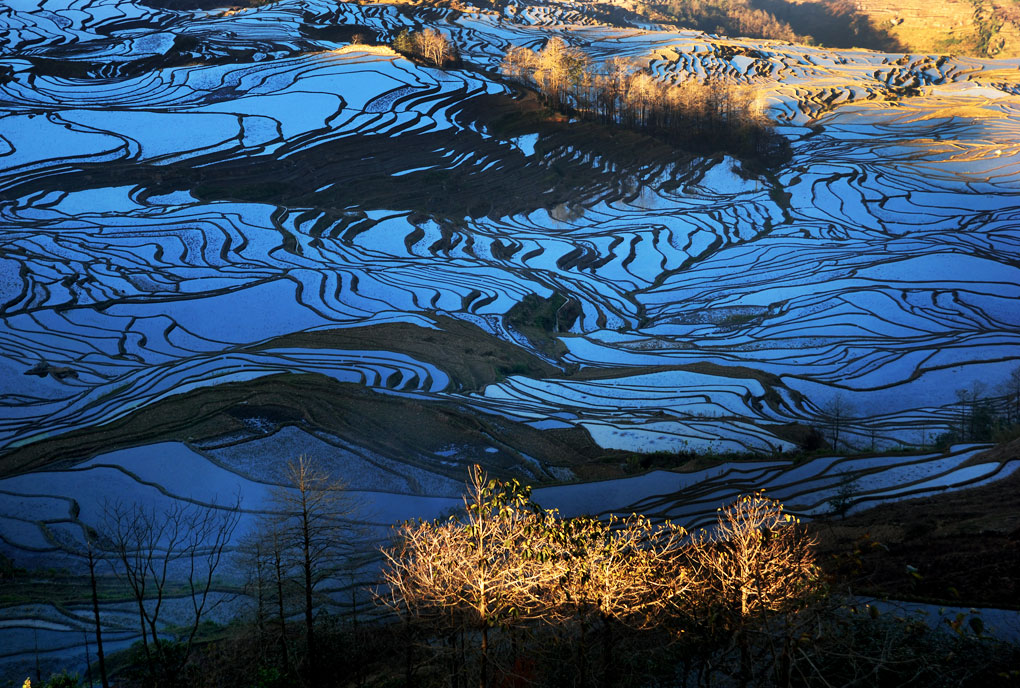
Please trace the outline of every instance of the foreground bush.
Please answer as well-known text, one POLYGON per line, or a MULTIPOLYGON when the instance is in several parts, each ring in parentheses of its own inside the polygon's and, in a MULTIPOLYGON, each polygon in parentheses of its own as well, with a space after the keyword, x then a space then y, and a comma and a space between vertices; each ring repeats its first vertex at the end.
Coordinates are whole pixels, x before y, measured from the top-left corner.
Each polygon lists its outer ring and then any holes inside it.
POLYGON ((686 633, 706 644, 718 643, 720 633, 737 639, 743 674, 751 673, 752 641, 747 626, 758 627, 778 614, 794 613, 816 587, 817 578, 807 535, 777 502, 756 493, 721 511, 715 531, 691 534, 671 521, 656 525, 640 515, 624 519, 562 518, 553 510, 544 510, 530 500, 530 490, 516 483, 487 480, 477 466, 472 473, 463 516, 453 516, 444 522, 409 523, 399 527, 395 546, 382 552, 386 560, 384 600, 424 642, 427 653, 459 678, 474 675, 480 687, 490 686, 492 676, 524 680, 541 666, 555 674, 563 672, 543 654, 572 657, 568 672, 584 685, 623 685, 645 674, 627 665, 646 654, 637 646, 621 659, 621 650, 638 639, 648 648, 669 647, 686 633), (502 648, 494 647, 493 631, 498 633, 502 648))

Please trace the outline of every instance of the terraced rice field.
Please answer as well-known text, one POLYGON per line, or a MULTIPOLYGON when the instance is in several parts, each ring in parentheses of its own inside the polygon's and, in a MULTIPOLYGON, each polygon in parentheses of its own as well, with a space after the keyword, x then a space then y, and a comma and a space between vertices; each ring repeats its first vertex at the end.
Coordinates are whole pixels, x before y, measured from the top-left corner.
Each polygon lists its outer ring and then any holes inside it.
MULTIPOLYGON (((103 498, 196 501, 214 508, 239 489, 246 514, 257 513, 285 461, 303 452, 331 466, 360 498, 363 546, 369 550, 397 519, 432 516, 456 505, 466 466, 476 461, 536 483, 592 474, 591 461, 653 451, 778 453, 794 446, 782 428, 814 426, 831 433, 833 400, 847 408, 837 449, 846 452, 924 445, 958 421, 957 391, 981 382, 991 389, 1020 363, 1020 61, 838 51, 712 36, 666 27, 604 25, 581 4, 509 4, 497 13, 293 0, 238 11, 154 9, 128 0, 12 0, 0 11, 0 256, 0 541, 0 548, 23 565, 64 565, 53 532, 91 522, 103 498), (509 45, 538 46, 557 35, 598 60, 626 56, 667 82, 707 76, 754 85, 791 148, 790 160, 765 172, 727 156, 694 157, 624 133, 573 136, 571 126, 506 125, 507 87, 496 70, 509 45), (463 65, 443 71, 417 65, 384 48, 349 45, 350 27, 386 42, 402 28, 438 27, 458 44, 463 65), (553 326, 540 327, 513 316, 530 294, 555 312, 553 326)), ((689 474, 658 472, 617 481, 541 488, 537 500, 571 513, 635 510, 699 523, 739 492, 764 487, 804 515, 822 512, 842 481, 856 477, 860 506, 992 480, 1016 470, 1018 461, 981 462, 979 447, 960 446, 944 454, 922 448, 910 456, 740 462, 689 474)), ((32 603, 0 609, 0 663, 20 667, 39 647, 60 662, 77 656, 87 607, 32 603)), ((107 620, 124 645, 134 636, 114 604, 107 620)))

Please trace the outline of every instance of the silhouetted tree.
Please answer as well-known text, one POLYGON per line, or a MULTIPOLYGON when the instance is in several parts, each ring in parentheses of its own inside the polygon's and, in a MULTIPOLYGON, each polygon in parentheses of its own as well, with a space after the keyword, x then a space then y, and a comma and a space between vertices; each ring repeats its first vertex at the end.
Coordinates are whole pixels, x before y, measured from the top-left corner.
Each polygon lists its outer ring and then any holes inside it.
MULTIPOLYGON (((319 650, 316 639, 315 616, 317 608, 329 599, 320 599, 317 592, 323 583, 339 576, 352 550, 352 530, 349 519, 358 507, 346 492, 346 485, 320 468, 309 458, 302 456, 288 464, 285 485, 272 491, 270 503, 271 514, 260 519, 258 530, 262 537, 262 552, 268 559, 269 572, 277 587, 276 600, 279 607, 280 625, 285 628, 283 606, 284 570, 295 573, 301 590, 306 647, 306 673, 314 679, 319 669, 319 650)), ((284 637, 281 648, 286 653, 286 641, 284 637)))
POLYGON ((854 412, 853 406, 841 392, 837 392, 822 408, 825 421, 830 433, 831 443, 833 450, 838 451, 844 431, 854 412))
POLYGON ((188 661, 202 618, 223 599, 213 596, 213 583, 240 516, 240 500, 222 509, 177 500, 165 508, 119 502, 105 502, 101 538, 111 551, 114 572, 129 585, 138 611, 143 649, 150 675, 157 683, 171 685, 177 684, 188 661), (164 632, 163 613, 169 600, 183 593, 191 607, 190 618, 174 643, 160 637, 164 632))

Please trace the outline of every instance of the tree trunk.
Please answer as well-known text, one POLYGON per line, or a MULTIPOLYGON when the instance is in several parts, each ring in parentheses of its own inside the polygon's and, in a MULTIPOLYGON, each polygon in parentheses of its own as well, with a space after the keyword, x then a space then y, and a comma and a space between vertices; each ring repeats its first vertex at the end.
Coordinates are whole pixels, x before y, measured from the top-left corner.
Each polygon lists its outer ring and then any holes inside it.
POLYGON ((479 688, 487 688, 488 682, 487 678, 488 648, 488 626, 483 626, 481 630, 481 661, 479 683, 479 688))
POLYGON ((93 688, 92 665, 89 643, 88 642, 88 636, 87 632, 83 630, 83 634, 86 656, 86 667, 87 679, 89 684, 89 688, 93 688))
POLYGON ((90 545, 87 553, 90 578, 91 594, 95 627, 95 633, 97 649, 97 654, 101 680, 103 688, 109 688, 108 676, 106 671, 104 650, 102 640, 102 633, 98 601, 97 584, 95 574, 95 562, 92 550, 90 545))
POLYGON ((582 615, 580 621, 580 636, 577 651, 577 659, 578 679, 579 685, 585 685, 587 681, 587 624, 586 617, 582 615))
POLYGON ((143 600, 140 597, 137 602, 139 613, 139 617, 143 648, 146 658, 147 668, 150 676, 154 676, 155 672, 152 660, 151 652, 148 641, 148 632, 146 626, 144 606, 143 600))
POLYGON ((280 629, 280 638, 282 658, 285 671, 289 674, 291 673, 291 666, 289 656, 286 633, 286 619, 284 605, 282 564, 278 549, 274 554, 274 563, 276 571, 276 579, 278 610, 278 614, 280 629))
POLYGON ((310 675, 313 679, 317 678, 316 674, 317 668, 317 656, 314 632, 314 617, 313 613, 312 584, 313 579, 312 570, 311 539, 308 510, 304 509, 302 515, 302 543, 305 609, 304 610, 306 633, 308 669, 310 675))
POLYGON ((613 632, 610 618, 603 616, 603 644, 602 648, 603 674, 603 685, 609 688, 615 685, 615 668, 612 656, 613 632))
POLYGON ((738 680, 738 684, 741 688, 745 688, 750 684, 752 676, 752 665, 749 641, 744 628, 737 631, 737 641, 739 646, 740 660, 740 667, 738 680))
POLYGON ((406 634, 406 641, 405 645, 406 649, 405 656, 405 688, 412 688, 413 684, 412 677, 413 672, 412 651, 413 640, 409 628, 405 626, 406 634))

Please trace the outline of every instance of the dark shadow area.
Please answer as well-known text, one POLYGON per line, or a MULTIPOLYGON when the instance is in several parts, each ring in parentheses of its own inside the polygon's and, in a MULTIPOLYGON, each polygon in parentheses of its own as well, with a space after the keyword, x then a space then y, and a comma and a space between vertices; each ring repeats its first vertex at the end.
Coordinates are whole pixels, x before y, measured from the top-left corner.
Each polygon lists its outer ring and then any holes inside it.
POLYGON ((821 539, 822 562, 830 574, 851 579, 862 594, 947 604, 986 606, 1017 609, 1020 588, 1015 574, 1020 568, 1020 473, 1008 478, 972 489, 881 505, 846 517, 811 525, 821 539), (909 565, 915 568, 917 576, 905 575, 909 565))
MULTIPOLYGON (((450 114, 467 129, 403 134, 396 130, 373 134, 366 131, 315 143, 316 133, 292 139, 272 155, 259 155, 255 148, 240 156, 232 150, 165 165, 110 161, 31 179, 6 190, 12 198, 57 185, 69 190, 115 186, 127 178, 155 193, 186 189, 204 201, 236 200, 329 210, 349 208, 403 208, 427 214, 454 218, 491 216, 499 217, 546 208, 576 209, 602 199, 608 202, 636 197, 647 179, 659 178, 666 169, 674 171, 674 188, 696 179, 716 162, 708 151, 690 152, 645 134, 591 122, 572 122, 542 106, 531 92, 518 101, 506 96, 479 96, 459 101, 450 114), (504 141, 527 135, 537 135, 531 156, 504 141), (486 137, 472 130, 483 130, 494 136, 486 137)), ((419 124, 412 121, 396 128, 412 129, 419 124)), ((464 96, 453 93, 446 102, 454 102, 464 96)))
POLYGON ((816 0, 812 2, 792 2, 788 0, 754 0, 754 4, 789 25, 798 36, 805 37, 810 36, 816 43, 826 46, 840 48, 851 48, 856 47, 889 52, 905 52, 906 48, 887 32, 874 26, 870 19, 855 8, 854 4, 845 0, 816 0))

